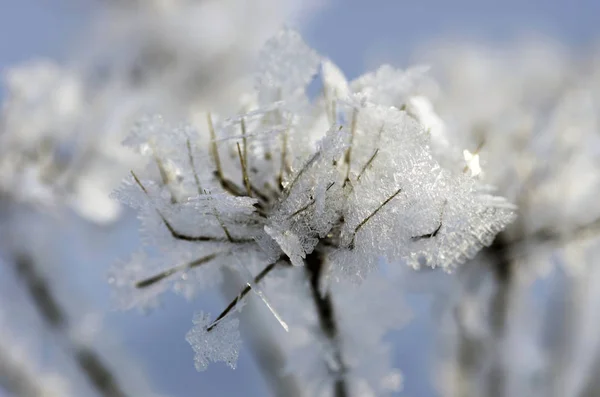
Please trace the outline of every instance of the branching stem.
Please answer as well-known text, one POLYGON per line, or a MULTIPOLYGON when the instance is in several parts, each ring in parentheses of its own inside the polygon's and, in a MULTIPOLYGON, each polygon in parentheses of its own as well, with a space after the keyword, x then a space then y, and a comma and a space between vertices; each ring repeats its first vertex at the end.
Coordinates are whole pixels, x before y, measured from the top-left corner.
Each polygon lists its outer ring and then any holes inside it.
MULTIPOLYGON (((234 243, 246 243, 254 241, 253 239, 239 239, 231 238, 231 236, 225 237, 227 238, 212 236, 193 236, 178 232, 166 218, 159 209, 155 207, 155 209, 161 220, 165 226, 169 231, 173 238, 180 240, 195 242, 225 242, 230 241, 234 243)), ((130 172, 136 183, 145 194, 150 199, 149 193, 135 173, 131 170, 130 172)))
POLYGON ((324 268, 324 257, 318 246, 314 251, 306 256, 305 263, 305 270, 309 281, 312 299, 316 309, 320 328, 324 335, 331 343, 333 350, 333 358, 335 362, 335 368, 330 369, 335 378, 334 389, 334 397, 345 397, 349 396, 348 387, 344 378, 347 368, 342 356, 342 351, 339 338, 339 332, 332 299, 329 292, 322 294, 320 286, 324 268))
POLYGON ((171 268, 161 272, 155 275, 139 281, 135 285, 137 289, 145 288, 153 285, 162 280, 167 278, 176 273, 186 271, 194 268, 211 261, 218 256, 226 254, 222 252, 220 253, 215 253, 202 257, 190 262, 180 265, 175 266, 171 268))
MULTIPOLYGON (((231 312, 240 301, 245 298, 252 288, 248 283, 242 290, 228 305, 207 328, 207 331, 210 332, 217 324, 220 321, 231 312)), ((279 260, 267 265, 259 274, 254 277, 253 283, 257 284, 263 279, 275 268, 277 264, 284 259, 279 259, 279 260)))

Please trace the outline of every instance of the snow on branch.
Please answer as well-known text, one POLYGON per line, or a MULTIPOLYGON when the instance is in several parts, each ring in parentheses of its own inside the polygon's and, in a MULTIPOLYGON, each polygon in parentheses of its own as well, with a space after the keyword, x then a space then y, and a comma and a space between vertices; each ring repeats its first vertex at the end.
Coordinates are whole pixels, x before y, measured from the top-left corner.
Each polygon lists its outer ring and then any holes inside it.
MULTIPOLYGON (((207 109, 204 123, 177 127, 157 116, 145 119, 125 143, 146 159, 145 165, 135 169, 114 195, 139 211, 148 246, 130 262, 114 267, 111 279, 126 298, 122 305, 128 308, 155 298, 172 283, 175 290, 189 296, 198 288, 218 284, 223 266, 239 272, 248 285, 214 321, 199 313, 187 338, 196 352, 196 367, 203 370, 209 361, 224 361, 234 368, 239 346, 236 311, 253 290, 290 326, 289 339, 301 338, 313 346, 327 346, 302 359, 311 368, 324 368, 325 379, 307 375, 306 381, 327 383, 323 395, 347 396, 365 392, 385 394, 400 387, 399 375, 387 365, 378 366, 378 372, 361 378, 362 367, 355 357, 369 350, 347 343, 368 343, 372 350, 393 324, 374 321, 363 327, 345 327, 355 315, 359 322, 369 316, 368 308, 357 311, 357 300, 368 306, 374 300, 361 300, 359 293, 371 297, 386 281, 361 283, 375 276, 380 259, 396 265, 440 267, 449 272, 478 252, 514 219, 514 206, 491 194, 460 164, 453 163, 458 148, 439 153, 444 136, 431 128, 434 116, 419 88, 428 82, 424 69, 397 70, 387 66, 349 83, 337 67, 308 47, 296 32, 284 30, 266 44, 255 79, 256 91, 249 96, 258 99, 249 106, 222 115, 207 109), (315 100, 307 97, 307 85, 320 72, 325 90, 315 100), (161 259, 139 260, 158 248, 161 259), (373 334, 373 339, 352 336, 358 331, 373 334)), ((398 309, 395 299, 388 299, 381 315, 404 322, 392 313, 398 309)))

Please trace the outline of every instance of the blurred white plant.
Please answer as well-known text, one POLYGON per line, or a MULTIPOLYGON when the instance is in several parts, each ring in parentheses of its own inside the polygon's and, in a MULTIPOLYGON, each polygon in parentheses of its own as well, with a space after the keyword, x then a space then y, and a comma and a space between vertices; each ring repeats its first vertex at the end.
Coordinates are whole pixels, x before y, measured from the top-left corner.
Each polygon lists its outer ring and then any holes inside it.
MULTIPOLYGON (((23 342, 23 333, 16 330, 14 326, 15 318, 26 323, 20 325, 32 326, 32 320, 16 310, 10 311, 3 308, 0 312, 0 390, 8 392, 12 396, 66 397, 75 395, 71 381, 65 376, 63 362, 58 363, 59 359, 55 357, 55 365, 50 366, 39 359, 42 355, 38 345, 23 342)), ((13 281, 7 271, 2 271, 2 281, 0 285, 3 289, 3 297, 10 297, 14 303, 20 298, 10 291, 9 281, 13 281)))
MULTIPOLYGON (((134 377, 129 367, 126 379, 113 373, 120 367, 114 355, 108 359, 96 347, 100 342, 78 325, 82 312, 75 313, 63 300, 69 281, 48 277, 55 271, 67 276, 73 273, 67 266, 49 269, 52 256, 61 248, 38 243, 49 239, 34 232, 41 230, 58 236, 71 226, 65 217, 56 217, 50 228, 44 214, 35 218, 32 207, 43 207, 45 213, 54 215, 67 207, 91 223, 112 226, 120 214, 120 205, 107 196, 136 160, 120 143, 134 121, 143 114, 156 108, 188 118, 206 103, 218 104, 237 94, 243 85, 238 79, 255 54, 257 45, 300 4, 267 0, 249 4, 239 1, 172 1, 110 2, 100 9, 94 23, 97 33, 91 41, 86 37, 80 50, 63 67, 51 61, 33 61, 3 72, 6 91, 0 116, 0 255, 5 272, 27 293, 18 300, 8 298, 6 289, 0 291, 2 302, 0 313, 15 306, 40 318, 33 328, 39 340, 48 333, 53 357, 62 349, 68 352, 66 360, 78 367, 74 373, 64 374, 57 364, 49 370, 59 372, 65 382, 72 383, 82 380, 85 386, 71 384, 56 395, 99 395, 115 397, 126 395, 152 395, 143 377, 134 377)), ((40 360, 34 353, 16 360, 11 350, 1 349, 0 386, 14 386, 14 376, 23 375, 22 379, 35 381, 30 388, 9 390, 16 395, 39 396, 54 389, 46 386, 40 372, 31 380, 28 372, 40 360), (20 362, 32 363, 28 368, 20 362)), ((18 334, 21 326, 17 321, 7 321, 3 322, 2 340, 8 340, 8 331, 18 334)), ((28 345, 28 339, 19 334, 18 342, 28 345)), ((69 302, 84 301, 70 297, 69 302)))
POLYGON ((453 161, 456 156, 448 156, 449 169, 439 163, 431 148, 447 143, 433 127, 434 114, 417 99, 428 81, 422 68, 403 71, 386 66, 348 83, 337 67, 314 52, 292 30, 283 30, 266 44, 260 56, 254 89, 234 111, 208 113, 203 124, 193 117, 194 125, 173 126, 159 116, 145 118, 124 142, 147 159, 145 166, 137 167, 114 195, 139 211, 147 248, 112 269, 110 280, 124 309, 156 303, 156 298, 170 286, 187 297, 197 289, 219 283, 223 267, 239 272, 247 285, 216 318, 200 313, 187 337, 196 352, 196 367, 203 370, 209 361, 225 361, 234 368, 238 354, 239 336, 235 314, 252 291, 265 303, 289 335, 284 343, 289 348, 288 369, 301 379, 305 395, 318 396, 384 395, 401 388, 400 374, 392 367, 383 336, 406 320, 393 278, 377 276, 379 260, 401 265, 439 267, 450 271, 491 243, 495 235, 514 219, 513 206, 493 195, 453 161), (305 92, 321 66, 323 93, 313 100, 305 92))
POLYGON ((504 48, 483 47, 467 43, 444 43, 425 52, 427 60, 436 65, 434 74, 441 85, 433 100, 434 108, 444 121, 444 129, 450 142, 466 148, 465 157, 479 162, 484 171, 477 176, 481 181, 498 187, 499 192, 518 206, 518 219, 497 237, 494 244, 463 269, 456 280, 461 284, 453 293, 455 299, 448 300, 448 321, 443 328, 446 335, 446 350, 451 352, 444 364, 442 389, 445 396, 533 396, 537 395, 580 396, 593 378, 591 374, 598 369, 598 338, 589 334, 593 321, 586 318, 588 312, 597 306, 597 299, 588 286, 595 272, 600 226, 600 202, 596 199, 600 188, 600 126, 599 122, 600 96, 598 73, 593 60, 570 52, 554 42, 535 40, 504 48), (566 294, 562 326, 556 324, 557 311, 550 300, 549 319, 544 319, 541 311, 534 308, 531 285, 539 276, 549 274, 556 263, 567 278, 567 289, 556 294, 566 294))
POLYGON ((114 220, 119 215, 119 207, 107 194, 122 177, 122 171, 131 168, 131 157, 119 144, 134 121, 143 114, 157 108, 186 118, 209 104, 213 106, 238 94, 244 83, 241 78, 259 46, 290 13, 298 11, 299 7, 291 1, 278 6, 271 0, 255 2, 250 6, 238 1, 153 0, 140 2, 117 2, 103 9, 96 21, 94 40, 65 68, 46 60, 28 62, 23 66, 9 69, 5 74, 6 99, 3 104, 0 131, 0 191, 18 199, 45 205, 68 201, 77 213, 95 222, 104 223, 114 220), (261 18, 249 17, 253 12, 261 18))
POLYGON ((63 210, 68 207, 81 217, 93 223, 104 224, 114 222, 120 211, 120 206, 109 199, 109 193, 132 157, 118 146, 118 141, 97 132, 89 117, 92 112, 88 104, 83 80, 72 70, 64 69, 49 61, 37 61, 8 70, 5 75, 6 96, 0 116, 0 252, 2 277, 15 283, 25 292, 14 296, 7 287, 0 289, 3 303, 0 307, 0 315, 14 311, 12 316, 7 315, 2 325, 2 338, 15 344, 7 343, 2 350, 0 379, 14 396, 44 396, 94 395, 95 391, 104 396, 124 396, 120 386, 113 376, 104 358, 95 351, 90 340, 79 339, 81 330, 71 321, 76 315, 61 304, 61 291, 68 282, 51 283, 48 276, 53 251, 40 250, 49 236, 35 235, 51 222, 45 215, 53 215, 52 233, 60 233, 68 223, 60 220, 69 217, 63 210), (30 345, 42 342, 50 344, 45 349, 54 362, 54 366, 43 365, 41 357, 30 345), (48 383, 43 371, 55 372, 56 388, 48 383), (18 318, 29 316, 37 318, 33 323, 20 324, 18 318), (92 385, 85 385, 85 379, 92 385))
POLYGON ((68 204, 80 215, 95 222, 102 223, 113 221, 119 213, 119 206, 108 198, 108 193, 121 174, 118 166, 127 167, 127 153, 119 148, 114 138, 111 145, 109 137, 86 130, 95 128, 87 117, 90 113, 82 79, 74 71, 63 69, 49 61, 36 61, 7 71, 5 76, 6 96, 0 117, 0 194, 3 199, 56 208, 62 203, 68 204))

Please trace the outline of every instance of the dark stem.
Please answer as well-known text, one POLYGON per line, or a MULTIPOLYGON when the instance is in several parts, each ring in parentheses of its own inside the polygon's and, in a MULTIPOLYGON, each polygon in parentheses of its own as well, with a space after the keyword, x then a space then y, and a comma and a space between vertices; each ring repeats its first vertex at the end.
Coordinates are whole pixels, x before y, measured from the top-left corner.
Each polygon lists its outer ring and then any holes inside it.
MULTIPOLYGON (((216 170, 213 172, 216 178, 223 189, 234 196, 244 196, 244 190, 233 182, 225 178, 220 159, 216 138, 216 134, 210 113, 207 113, 207 119, 211 141, 210 153, 215 164, 216 170)), ((241 123, 244 149, 244 153, 239 152, 243 177, 243 181, 246 188, 247 195, 251 197, 253 192, 262 202, 258 203, 257 208, 263 211, 270 199, 258 189, 250 184, 247 169, 247 165, 248 161, 247 156, 247 143, 245 121, 242 119, 241 123)))
POLYGON ((281 159, 280 170, 277 179, 277 185, 282 192, 284 188, 283 185, 283 177, 285 172, 289 173, 290 169, 287 160, 287 138, 289 126, 283 133, 282 140, 281 159))
MULTIPOLYGON (((175 229, 171 223, 170 223, 159 209, 155 207, 155 209, 162 222, 168 230, 174 239, 195 242, 224 242, 229 241, 235 243, 242 243, 253 242, 253 239, 235 239, 228 235, 224 239, 223 237, 207 236, 194 236, 181 233, 175 229)), ((138 177, 132 170, 130 173, 134 179, 136 183, 148 198, 150 200, 150 196, 147 190, 138 177)))
POLYGON ((365 218, 355 227, 350 245, 350 249, 354 249, 354 243, 356 235, 361 228, 372 218, 386 205, 402 191, 401 187, 390 196, 378 207, 371 213, 365 218))
MULTIPOLYGON (((272 396, 298 397, 305 396, 303 384, 293 372, 284 370, 287 365, 287 355, 285 349, 276 341, 280 330, 273 327, 271 321, 265 321, 271 318, 271 313, 265 313, 265 308, 263 302, 257 299, 248 299, 247 303, 239 314, 241 331, 243 335, 245 347, 249 349, 251 354, 268 386, 272 396)), ((243 285, 247 285, 247 280, 239 272, 227 267, 223 267, 224 281, 221 285, 221 291, 223 296, 228 299, 238 293, 243 285)))
POLYGON ((186 141, 186 143, 188 154, 188 160, 194 176, 194 179, 197 189, 199 195, 202 195, 203 193, 200 182, 195 163, 190 140, 189 137, 186 141))
POLYGON ((295 185, 301 177, 321 156, 321 152, 318 151, 314 153, 304 165, 295 175, 291 182, 284 188, 282 200, 288 197, 292 190, 295 185))
POLYGON ((344 378, 346 370, 346 366, 343 360, 342 355, 341 348, 339 344, 339 333, 335 317, 335 312, 332 299, 330 293, 322 294, 319 287, 324 268, 324 255, 317 248, 305 258, 305 270, 309 280, 312 298, 316 308, 320 327, 322 332, 330 341, 334 349, 334 358, 338 368, 332 371, 336 376, 334 387, 334 397, 345 397, 349 396, 348 388, 344 378))
MULTIPOLYGON (((530 236, 527 236, 527 239, 540 244, 551 243, 566 243, 577 240, 595 236, 600 232, 600 218, 597 218, 586 224, 583 224, 578 226, 567 234, 562 233, 558 230, 550 228, 540 229, 530 236)), ((521 242, 517 240, 511 242, 511 244, 517 244, 521 242)))
POLYGON ((358 113, 358 109, 355 108, 353 111, 351 123, 351 132, 349 146, 344 156, 344 160, 347 166, 346 170, 346 174, 344 182, 344 186, 349 180, 350 172, 351 168, 352 152, 357 122, 358 113))
MULTIPOLYGON (((305 205, 290 215, 289 214, 288 219, 292 219, 293 218, 297 215, 307 210, 313 205, 317 202, 316 201, 312 195, 310 197, 310 201, 305 205)), ((334 186, 335 182, 330 182, 326 189, 326 191, 328 191, 334 186)))
POLYGON ((488 396, 493 397, 501 397, 505 396, 506 390, 506 375, 500 357, 500 345, 507 331, 508 315, 510 307, 510 299, 514 281, 514 261, 511 260, 510 254, 511 250, 504 233, 500 233, 489 247, 484 249, 485 253, 491 257, 491 263, 492 269, 496 283, 496 290, 490 303, 490 317, 491 327, 495 345, 495 355, 492 366, 489 373, 488 386, 488 396))
POLYGON ((445 201, 440 214, 440 216, 439 223, 435 230, 429 233, 422 235, 410 237, 412 241, 419 241, 421 240, 433 238, 437 236, 441 229, 443 225, 443 216, 446 203, 445 201))
MULTIPOLYGON (((206 329, 210 332, 217 324, 217 323, 233 310, 237 304, 239 302, 250 292, 252 288, 250 285, 246 285, 242 290, 229 304, 219 315, 206 329)), ((272 271, 280 261, 281 259, 277 261, 266 266, 259 274, 254 277, 253 283, 256 284, 258 283, 272 271)))
POLYGON ((80 344, 69 336, 69 326, 66 312, 61 307, 52 292, 48 283, 37 271, 31 257, 25 254, 20 254, 15 256, 15 264, 19 277, 23 280, 40 315, 53 331, 64 336, 64 341, 70 345, 65 350, 72 351, 81 371, 87 379, 96 389, 102 397, 125 397, 126 395, 118 384, 114 376, 99 356, 88 347, 80 344))
POLYGON ((244 185, 246 188, 246 192, 248 197, 252 197, 252 190, 250 186, 249 178, 248 173, 246 167, 246 161, 243 156, 239 143, 236 143, 238 153, 240 162, 240 166, 242 171, 244 185))
POLYGON ((197 259, 191 262, 186 263, 182 265, 175 266, 140 281, 136 282, 135 287, 139 289, 148 287, 155 284, 160 281, 169 277, 170 276, 179 272, 189 270, 211 261, 213 259, 223 253, 215 253, 197 259))
POLYGON ((363 167, 357 177, 357 181, 359 181, 362 176, 374 160, 377 155, 379 151, 379 148, 377 148, 367 162, 363 167))

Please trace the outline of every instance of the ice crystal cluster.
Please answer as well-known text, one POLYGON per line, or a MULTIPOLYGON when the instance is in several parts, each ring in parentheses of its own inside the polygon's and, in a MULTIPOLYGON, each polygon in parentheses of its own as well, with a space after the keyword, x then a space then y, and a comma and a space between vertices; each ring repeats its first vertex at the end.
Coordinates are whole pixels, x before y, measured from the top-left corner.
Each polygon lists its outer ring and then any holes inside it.
POLYGON ((175 125, 159 116, 148 116, 138 124, 124 143, 148 160, 135 170, 114 195, 138 211, 146 241, 144 249, 111 271, 111 280, 123 308, 155 305, 159 295, 170 287, 189 297, 196 289, 219 284, 224 267, 238 272, 247 284, 219 316, 198 315, 187 338, 196 352, 196 367, 203 370, 209 361, 224 361, 234 368, 239 344, 236 314, 251 293, 264 301, 283 327, 289 330, 289 371, 303 380, 308 396, 384 395, 401 387, 400 373, 391 367, 389 349, 382 339, 387 332, 402 325, 407 317, 394 283, 396 266, 439 267, 449 272, 491 243, 495 235, 513 220, 513 207, 471 176, 472 164, 457 161, 453 150, 435 127, 436 116, 421 93, 430 82, 423 67, 401 71, 385 66, 349 82, 334 64, 308 47, 295 31, 284 30, 266 43, 256 69, 254 91, 246 95, 241 106, 224 115, 207 110, 203 123, 175 125), (308 85, 320 81, 323 91, 314 98, 307 93, 308 85), (388 262, 391 272, 384 278, 378 265, 388 262))

